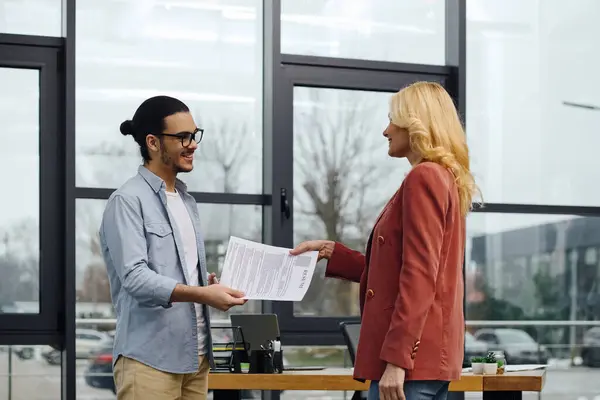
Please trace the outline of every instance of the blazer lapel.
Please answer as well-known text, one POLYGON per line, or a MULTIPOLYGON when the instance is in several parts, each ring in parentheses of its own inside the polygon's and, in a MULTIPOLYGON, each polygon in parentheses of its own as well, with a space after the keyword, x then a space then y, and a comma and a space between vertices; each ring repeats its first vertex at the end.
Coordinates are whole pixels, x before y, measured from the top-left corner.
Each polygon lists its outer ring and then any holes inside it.
POLYGON ((369 235, 365 250, 366 268, 368 272, 370 253, 374 231, 379 222, 388 209, 395 200, 396 196, 400 193, 400 189, 398 189, 386 204, 376 219, 372 229, 369 235))

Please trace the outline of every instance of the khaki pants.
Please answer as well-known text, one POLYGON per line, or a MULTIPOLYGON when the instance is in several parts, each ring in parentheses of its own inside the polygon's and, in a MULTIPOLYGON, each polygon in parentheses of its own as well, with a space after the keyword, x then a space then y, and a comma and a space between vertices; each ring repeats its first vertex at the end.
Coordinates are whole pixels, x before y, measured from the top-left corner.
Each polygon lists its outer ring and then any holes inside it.
POLYGON ((208 380, 209 366, 208 359, 203 356, 199 356, 199 369, 197 373, 181 374, 175 374, 160 371, 135 360, 121 356, 119 356, 114 368, 114 377, 118 400, 206 400, 208 392, 208 380))

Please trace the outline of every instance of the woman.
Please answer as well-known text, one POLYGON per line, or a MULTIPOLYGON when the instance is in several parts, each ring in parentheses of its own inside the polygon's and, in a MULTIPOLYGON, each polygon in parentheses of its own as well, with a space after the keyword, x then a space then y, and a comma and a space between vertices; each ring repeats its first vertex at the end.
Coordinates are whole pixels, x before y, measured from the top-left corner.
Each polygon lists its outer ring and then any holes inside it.
POLYGON ((364 255, 333 241, 321 240, 303 242, 290 252, 295 255, 308 251, 319 251, 319 258, 328 259, 326 276, 360 282, 361 331, 354 367, 354 378, 371 381, 368 400, 397 400, 446 399, 450 381, 460 378, 464 348, 463 281, 462 269, 465 243, 465 218, 470 209, 473 195, 477 189, 469 167, 469 157, 464 132, 452 100, 441 85, 429 82, 416 82, 393 95, 390 103, 389 124, 383 134, 389 140, 389 156, 409 159, 412 167, 399 189, 388 202, 375 223, 364 255))

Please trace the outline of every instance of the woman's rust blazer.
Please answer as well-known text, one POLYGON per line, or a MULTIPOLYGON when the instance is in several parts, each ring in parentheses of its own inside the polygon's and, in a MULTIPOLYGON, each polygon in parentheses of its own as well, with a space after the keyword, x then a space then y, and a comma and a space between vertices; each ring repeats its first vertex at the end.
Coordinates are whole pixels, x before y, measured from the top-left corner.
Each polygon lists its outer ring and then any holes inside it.
POLYGON ((457 187, 451 172, 436 163, 424 162, 414 167, 406 177, 401 186, 382 211, 369 238, 365 255, 337 243, 327 265, 326 276, 360 282, 361 330, 354 368, 354 377, 359 380, 380 380, 388 362, 406 370, 406 380, 455 380, 459 378, 462 366, 465 328, 463 310, 464 287, 462 270, 465 241, 465 219, 461 214, 457 187))

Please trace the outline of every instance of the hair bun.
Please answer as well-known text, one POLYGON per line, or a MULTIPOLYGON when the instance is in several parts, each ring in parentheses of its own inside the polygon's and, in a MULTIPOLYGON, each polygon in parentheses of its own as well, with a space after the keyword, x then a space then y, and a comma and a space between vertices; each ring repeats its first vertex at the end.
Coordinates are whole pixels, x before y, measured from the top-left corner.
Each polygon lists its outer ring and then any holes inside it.
POLYGON ((124 136, 131 135, 133 136, 134 134, 133 124, 132 120, 126 120, 120 124, 120 131, 124 136))

